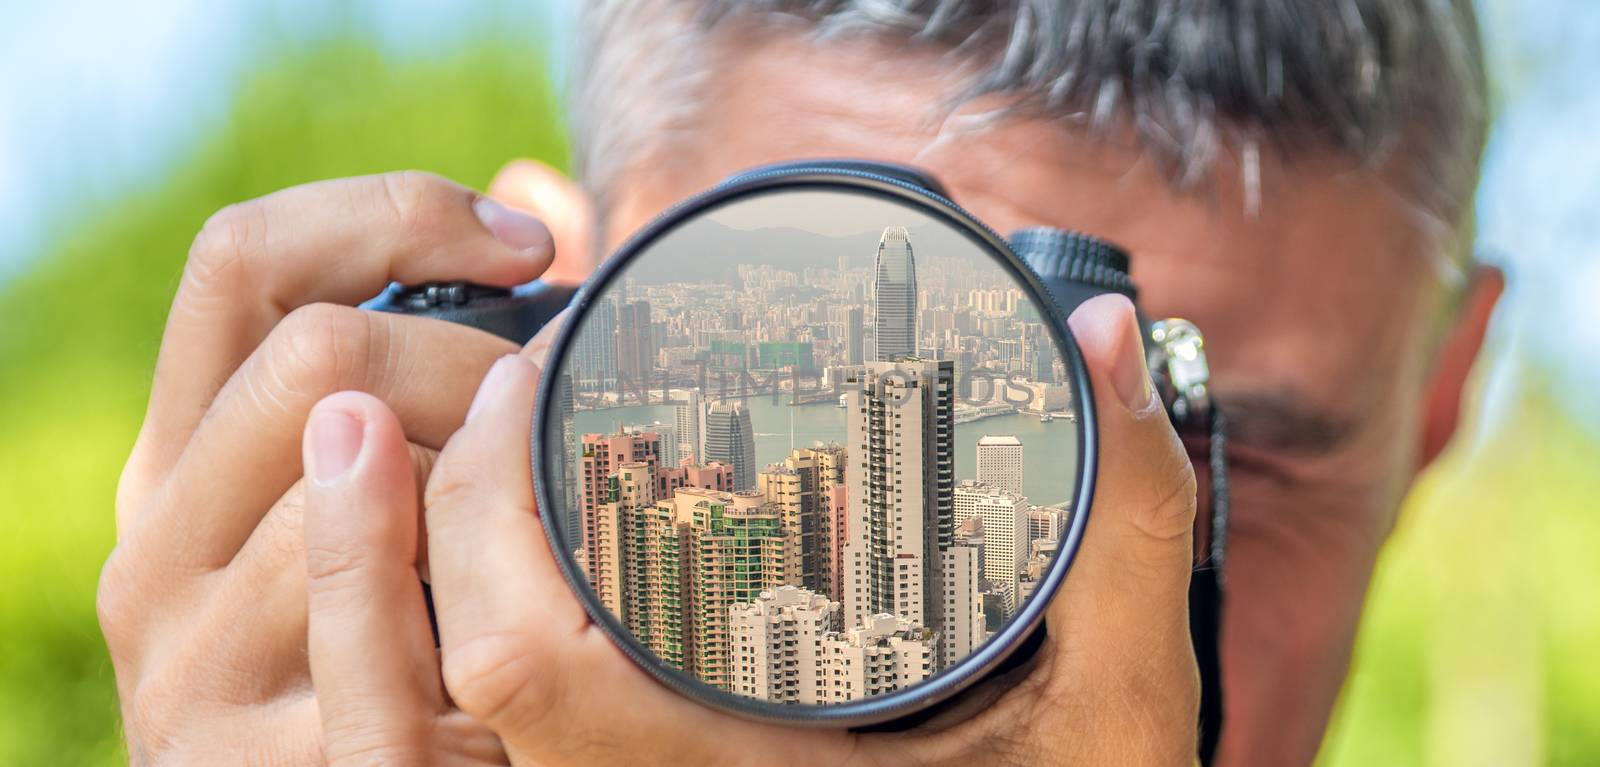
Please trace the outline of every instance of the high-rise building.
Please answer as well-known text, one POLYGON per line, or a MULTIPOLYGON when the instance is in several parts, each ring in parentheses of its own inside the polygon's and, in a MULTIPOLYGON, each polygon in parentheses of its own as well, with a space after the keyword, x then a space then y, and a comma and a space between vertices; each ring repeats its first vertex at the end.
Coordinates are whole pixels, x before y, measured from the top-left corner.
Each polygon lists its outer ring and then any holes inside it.
POLYGON ((731 608, 730 621, 733 692, 748 697, 786 704, 820 704, 826 702, 823 643, 825 637, 840 630, 840 604, 814 592, 792 586, 784 586, 763 593, 754 601, 737 603, 731 608))
POLYGON ((1025 371, 1029 378, 1034 381, 1050 383, 1054 381, 1053 366, 1057 355, 1052 338, 1042 325, 1034 323, 1024 325, 1025 331, 1023 338, 1024 343, 1025 371))
POLYGON ((669 498, 677 488, 688 487, 729 492, 733 491, 732 480, 732 468, 724 464, 715 462, 705 465, 700 465, 685 463, 659 470, 657 485, 657 498, 669 498))
POLYGON ((978 440, 976 451, 977 481, 1006 492, 1020 495, 1023 491, 1023 445, 1016 436, 1003 436, 985 435, 978 440))
POLYGON ((740 491, 755 489, 757 470, 754 445, 754 436, 749 409, 741 402, 717 402, 707 407, 702 430, 703 452, 701 459, 705 462, 722 462, 732 467, 734 475, 734 488, 740 491))
POLYGON ((636 433, 654 432, 659 438, 659 452, 657 458, 657 466, 664 468, 677 466, 680 462, 681 455, 680 444, 675 425, 658 422, 626 425, 624 431, 636 433))
POLYGON ((938 670, 938 639, 935 633, 902 617, 888 614, 868 616, 861 624, 823 639, 824 702, 837 703, 872 697, 908 687, 928 678, 938 670))
MULTIPOLYGON (((602 522, 622 531, 615 546, 587 553, 610 562, 590 569, 615 570, 623 575, 615 589, 602 594, 602 601, 642 644, 668 664, 687 670, 710 684, 731 690, 729 627, 730 607, 736 602, 753 600, 763 591, 780 587, 786 570, 785 542, 779 510, 754 493, 733 493, 707 487, 676 485, 668 495, 656 495, 653 503, 643 503, 660 481, 651 481, 649 465, 642 462, 623 465, 614 478, 617 499, 601 507, 602 522)), ((720 483, 732 474, 726 467, 682 467, 665 470, 670 483, 693 479, 720 483)))
MULTIPOLYGON (((622 616, 621 544, 618 514, 626 511, 619 474, 624 465, 635 464, 645 467, 651 486, 650 495, 656 496, 654 468, 658 465, 659 435, 652 432, 638 433, 623 432, 616 434, 583 434, 577 474, 581 491, 581 536, 566 545, 582 547, 588 581, 603 604, 622 616)), ((643 491, 636 491, 631 499, 644 497, 643 491)))
POLYGON ((940 657, 939 668, 949 668, 978 648, 987 637, 983 605, 979 586, 981 565, 978 547, 957 543, 942 553, 943 581, 946 592, 943 602, 942 627, 939 646, 940 657))
POLYGON ((622 463, 607 477, 608 498, 597 507, 589 522, 593 533, 591 545, 586 546, 591 585, 604 606, 620 619, 625 619, 628 596, 636 581, 628 563, 629 538, 636 513, 654 504, 656 499, 655 464, 653 460, 622 463))
POLYGON ((731 691, 733 687, 729 616, 733 604, 755 600, 762 592, 784 585, 786 544, 779 512, 754 493, 714 494, 710 491, 679 490, 674 498, 679 520, 687 523, 689 534, 685 587, 687 670, 708 684, 731 691), (685 508, 683 499, 687 495, 692 506, 685 508))
POLYGON ((1061 512, 1053 508, 1041 506, 1031 506, 1027 512, 1029 541, 1058 541, 1063 517, 1061 512))
POLYGON ((617 313, 615 302, 607 295, 596 300, 588 315, 584 319, 584 325, 575 343, 571 369, 576 382, 608 387, 614 384, 617 374, 617 350, 616 327, 617 313))
POLYGON ((877 252, 874 288, 874 302, 875 360, 892 361, 905 356, 914 356, 917 352, 917 290, 914 257, 908 231, 904 227, 890 226, 883 230, 877 252))
POLYGON ((863 625, 841 630, 838 604, 808 590, 784 587, 763 593, 753 601, 735 604, 731 611, 733 693, 783 704, 829 704, 857 700, 909 687, 930 677, 937 668, 938 639, 934 632, 891 614, 871 615, 863 625))
POLYGON ((945 632, 949 595, 945 554, 953 544, 954 436, 954 379, 952 362, 905 358, 897 362, 875 362, 845 370, 848 453, 851 467, 846 476, 848 491, 843 584, 846 626, 862 626, 871 616, 888 613, 941 633, 945 632))
POLYGON ((628 386, 637 387, 642 391, 648 389, 654 368, 656 354, 649 302, 644 301, 622 303, 617 309, 616 336, 616 366, 619 375, 626 378, 628 386))
POLYGON ((1029 542, 1028 503, 1023 497, 980 482, 964 481, 954 489, 954 517, 957 526, 974 517, 981 518, 983 531, 982 576, 992 589, 1003 595, 1006 617, 1012 616, 1019 605, 1017 586, 1019 575, 1026 563, 1029 542))
POLYGON ((562 478, 562 501, 564 505, 558 517, 561 523, 561 536, 570 549, 582 541, 582 513, 581 490, 578 480, 578 447, 575 416, 575 400, 571 372, 563 369, 559 375, 556 391, 560 436, 562 446, 559 464, 562 478))
POLYGON ((845 363, 853 365, 860 364, 865 361, 864 315, 863 307, 858 306, 850 306, 845 313, 844 333, 845 349, 845 363))
POLYGON ((704 461, 703 453, 702 432, 705 413, 703 400, 698 390, 689 389, 686 401, 678 403, 675 407, 675 428, 679 442, 679 458, 694 463, 704 461))
POLYGON ((767 501, 781 510, 788 543, 787 563, 790 569, 784 581, 833 598, 836 594, 835 558, 837 522, 834 504, 834 488, 842 483, 844 452, 841 447, 794 448, 782 463, 768 466, 758 474, 758 488, 767 501))

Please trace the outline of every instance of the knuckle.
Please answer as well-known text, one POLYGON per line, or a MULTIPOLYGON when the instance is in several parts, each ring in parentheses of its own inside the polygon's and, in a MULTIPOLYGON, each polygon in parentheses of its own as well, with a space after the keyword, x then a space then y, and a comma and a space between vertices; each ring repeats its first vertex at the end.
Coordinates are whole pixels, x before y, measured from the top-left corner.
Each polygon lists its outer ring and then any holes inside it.
POLYGON ((397 731, 386 724, 379 726, 341 728, 330 728, 325 734, 327 741, 325 756, 329 767, 348 767, 354 765, 385 765, 426 764, 429 752, 424 743, 418 741, 426 740, 419 732, 397 731))
POLYGON ((1149 467, 1144 493, 1144 502, 1139 504, 1140 512, 1133 515, 1133 522, 1147 536, 1161 540, 1172 540, 1192 535, 1197 503, 1197 481, 1193 466, 1174 435, 1172 449, 1164 451, 1162 457, 1149 467))
POLYGON ((263 235, 266 225, 265 210, 256 200, 230 204, 211 215, 203 224, 192 243, 189 253, 186 276, 201 285, 229 284, 236 281, 249 256, 263 240, 263 235))
POLYGON ((387 205, 395 225, 406 236, 419 236, 435 230, 442 222, 442 214, 446 209, 443 204, 456 186, 434 174, 413 170, 403 170, 382 174, 377 177, 377 187, 383 203, 387 205))
POLYGON ((130 570, 127 553, 119 547, 113 550, 102 569, 96 592, 96 606, 97 618, 114 658, 126 647, 127 641, 131 637, 135 617, 142 612, 143 607, 134 575, 130 570))
POLYGON ((349 307, 318 303, 299 307, 291 312, 274 328, 269 339, 269 361, 278 378, 287 387, 300 393, 315 394, 330 393, 339 388, 357 362, 365 359, 372 344, 372 324, 360 310, 349 307))
POLYGON ((366 577, 373 565, 373 555, 370 549, 355 541, 320 542, 306 541, 306 568, 309 587, 314 594, 361 593, 365 591, 366 577))
POLYGON ((476 461, 463 453, 453 453, 434 463, 427 480, 424 495, 424 508, 449 508, 470 507, 475 505, 480 495, 477 478, 486 475, 479 471, 476 461))
POLYGON ((177 751, 180 741, 178 734, 181 730, 181 707, 171 694, 150 689, 161 686, 141 682, 123 702, 123 713, 131 763, 139 764, 166 763, 190 763, 177 751))
MULTIPOLYGON (((114 498, 114 517, 120 522, 131 518, 145 502, 157 480, 147 468, 141 457, 141 449, 137 446, 119 475, 114 498)), ((119 532, 122 527, 119 523, 119 532)))
POLYGON ((442 656, 441 673, 446 689, 459 708, 470 716, 486 723, 526 725, 542 715, 535 705, 538 701, 550 701, 553 697, 539 687, 549 678, 541 674, 528 652, 531 641, 520 632, 502 631, 482 634, 446 651, 442 656))

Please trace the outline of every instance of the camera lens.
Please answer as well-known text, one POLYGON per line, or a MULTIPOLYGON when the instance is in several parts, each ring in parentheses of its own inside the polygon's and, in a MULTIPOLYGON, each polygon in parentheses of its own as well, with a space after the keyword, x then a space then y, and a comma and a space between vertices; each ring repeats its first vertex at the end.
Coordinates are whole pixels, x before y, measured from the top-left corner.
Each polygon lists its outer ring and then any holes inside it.
POLYGON ((1081 537, 1093 470, 1092 414, 1083 368, 1053 300, 1002 241, 943 198, 892 179, 842 172, 762 175, 718 188, 665 216, 624 247, 582 292, 553 352, 534 435, 540 510, 563 570, 595 620, 636 662, 663 682, 710 705, 756 718, 862 726, 906 716, 946 699, 1002 663, 1037 627, 1081 537))

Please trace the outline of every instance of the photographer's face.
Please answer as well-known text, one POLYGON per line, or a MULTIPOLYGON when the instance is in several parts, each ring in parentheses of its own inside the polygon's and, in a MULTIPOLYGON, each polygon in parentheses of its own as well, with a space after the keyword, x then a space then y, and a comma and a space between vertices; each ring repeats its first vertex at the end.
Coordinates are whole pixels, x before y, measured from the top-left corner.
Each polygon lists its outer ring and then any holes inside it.
POLYGON ((1231 464, 1234 504, 1224 656, 1229 712, 1224 752, 1230 762, 1305 763, 1313 756, 1343 678, 1369 574, 1407 486, 1454 429, 1460 388, 1497 286, 1468 297, 1465 320, 1438 330, 1448 293, 1429 253, 1435 247, 1405 203, 1379 175, 1317 151, 1280 159, 1262 151, 1259 215, 1249 215, 1238 166, 1225 157, 1207 187, 1181 194, 1125 133, 1091 140, 1056 123, 1010 119, 966 133, 952 120, 943 137, 931 122, 950 76, 937 53, 882 46, 766 39, 728 53, 693 124, 638 163, 616 186, 604 229, 607 250, 663 209, 740 169, 795 158, 861 157, 913 164, 935 173, 958 203, 1001 232, 1037 225, 1084 231, 1128 248, 1142 306, 1152 315, 1190 318, 1205 332, 1218 396, 1232 422, 1231 464))

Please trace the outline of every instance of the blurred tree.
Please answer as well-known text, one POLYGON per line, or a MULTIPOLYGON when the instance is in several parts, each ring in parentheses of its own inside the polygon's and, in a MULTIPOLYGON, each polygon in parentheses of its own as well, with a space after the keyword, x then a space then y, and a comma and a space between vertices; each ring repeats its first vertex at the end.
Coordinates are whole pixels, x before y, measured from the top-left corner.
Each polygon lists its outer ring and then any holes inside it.
POLYGON ((0 667, 0 765, 122 763, 113 673, 99 633, 93 603, 99 565, 114 544, 113 497, 119 472, 141 421, 164 319, 191 239, 209 214, 228 204, 312 180, 405 168, 430 170, 481 188, 504 161, 522 155, 565 164, 564 132, 536 46, 485 33, 468 45, 433 58, 398 57, 356 33, 305 45, 264 43, 255 72, 240 83, 232 108, 171 174, 126 199, 76 212, 58 223, 55 245, 27 272, 0 289, 9 313, 0 325, 0 429, 11 437, 0 444, 0 667))

